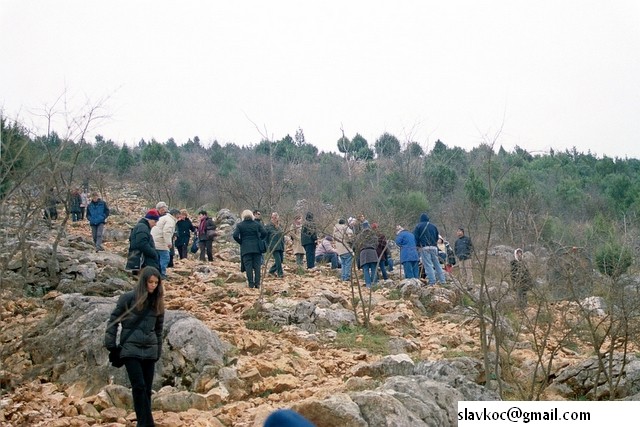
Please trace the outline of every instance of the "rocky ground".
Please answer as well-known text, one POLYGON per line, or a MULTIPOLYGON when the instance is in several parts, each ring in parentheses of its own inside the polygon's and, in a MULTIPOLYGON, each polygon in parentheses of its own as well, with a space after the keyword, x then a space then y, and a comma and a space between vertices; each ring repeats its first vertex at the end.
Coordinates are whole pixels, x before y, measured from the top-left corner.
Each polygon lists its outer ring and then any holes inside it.
MULTIPOLYGON (((235 394, 216 396, 218 403, 205 409, 198 405, 183 412, 156 410, 154 414, 158 426, 259 426, 274 408, 289 407, 310 398, 317 399, 329 398, 350 390, 375 387, 377 379, 364 375, 354 382, 354 372, 390 354, 407 354, 415 361, 425 360, 434 361, 464 356, 480 357, 477 320, 460 312, 451 301, 436 310, 426 311, 417 300, 403 297, 395 285, 401 281, 395 272, 390 282, 372 293, 371 333, 357 327, 336 331, 330 336, 310 339, 308 332, 292 326, 277 327, 256 315, 258 308, 278 303, 281 299, 305 300, 325 294, 346 308, 351 308, 352 292, 349 284, 338 280, 338 273, 323 265, 313 271, 299 270, 289 253, 286 257, 284 279, 265 278, 262 290, 248 289, 239 270, 237 244, 227 241, 224 233, 215 246, 216 257, 212 263, 197 261, 192 253, 187 260, 176 260, 165 282, 167 309, 184 310, 200 320, 233 348, 230 364, 246 386, 235 394)), ((34 362, 21 343, 22 336, 29 334, 48 317, 48 302, 61 294, 57 289, 41 297, 24 297, 14 289, 3 288, 0 309, 1 380, 0 425, 93 426, 133 425, 134 412, 112 406, 99 411, 100 393, 86 396, 77 387, 57 385, 46 376, 31 378, 22 376, 34 362)), ((142 203, 129 197, 118 203, 119 214, 112 216, 107 227, 111 235, 105 243, 106 252, 97 256, 125 255, 127 242, 123 237, 144 210, 142 203)), ((90 241, 90 227, 84 222, 68 225, 66 241, 90 241)), ((566 349, 558 355, 555 363, 559 369, 585 359, 575 350, 566 349)), ((525 363, 534 353, 526 346, 514 352, 514 363, 525 363)))

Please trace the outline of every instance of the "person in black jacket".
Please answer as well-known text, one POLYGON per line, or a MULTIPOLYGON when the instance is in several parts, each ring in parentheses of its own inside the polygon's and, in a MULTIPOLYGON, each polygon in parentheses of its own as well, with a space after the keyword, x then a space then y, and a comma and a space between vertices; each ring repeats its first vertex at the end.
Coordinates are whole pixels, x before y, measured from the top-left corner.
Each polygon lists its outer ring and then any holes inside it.
POLYGON ((189 217, 187 209, 180 209, 178 216, 178 220, 176 224, 176 240, 175 245, 178 251, 180 259, 186 259, 188 254, 188 249, 189 243, 191 239, 191 233, 197 231, 197 228, 194 226, 189 217))
POLYGON ((159 259, 151 233, 151 228, 154 227, 159 218, 159 214, 156 209, 150 209, 147 213, 144 218, 140 219, 136 226, 131 230, 130 239, 129 253, 133 250, 137 250, 141 251, 143 259, 142 260, 141 268, 148 266, 156 268, 159 268, 159 259))
POLYGON ((315 266, 315 251, 317 243, 317 228, 315 223, 313 214, 310 212, 306 212, 305 221, 302 226, 301 233, 301 243, 305 250, 305 254, 307 263, 307 269, 313 269, 315 266))
POLYGON ((117 349, 116 338, 119 323, 122 327, 120 339, 126 338, 125 342, 121 344, 120 356, 123 360, 132 389, 132 395, 137 422, 137 426, 153 426, 154 422, 151 408, 151 398, 155 364, 161 356, 162 352, 163 327, 164 321, 164 291, 160 273, 156 268, 148 267, 142 270, 136 289, 120 296, 115 308, 111 314, 105 334, 104 345, 110 351, 117 349))
POLYGON ((237 224, 232 236, 236 242, 240 244, 241 256, 242 264, 245 270, 248 282, 249 288, 259 288, 261 281, 261 272, 260 272, 262 252, 260 246, 260 241, 266 239, 267 233, 261 222, 255 221, 251 210, 244 210, 241 215, 243 221, 237 224))
POLYGON ((274 262, 273 266, 269 270, 269 274, 276 275, 281 278, 283 277, 283 270, 282 266, 284 249, 285 249, 284 238, 284 233, 279 223, 279 215, 276 211, 271 214, 271 221, 265 228, 267 234, 268 250, 271 252, 274 262))

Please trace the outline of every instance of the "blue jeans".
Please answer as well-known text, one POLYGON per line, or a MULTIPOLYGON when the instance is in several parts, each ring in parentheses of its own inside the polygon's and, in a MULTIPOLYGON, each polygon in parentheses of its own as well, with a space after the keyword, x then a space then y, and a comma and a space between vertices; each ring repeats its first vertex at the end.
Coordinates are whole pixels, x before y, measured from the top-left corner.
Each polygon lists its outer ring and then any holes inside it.
POLYGON ((351 276, 351 271, 353 258, 353 254, 347 252, 347 253, 340 255, 341 265, 341 280, 346 281, 350 280, 351 276))
POLYGON ((393 259, 389 256, 386 261, 387 267, 389 268, 386 270, 390 272, 393 271, 394 263, 393 259))
POLYGON ((158 254, 160 270, 160 272, 163 277, 166 276, 166 269, 170 259, 170 254, 169 250, 155 250, 158 254))
POLYGON ((438 259, 438 250, 436 246, 430 246, 428 247, 423 247, 419 248, 419 252, 428 281, 430 285, 435 285, 437 275, 437 280, 442 284, 446 284, 446 279, 438 259))
POLYGON ((419 268, 418 261, 407 261, 402 263, 404 270, 406 280, 407 279, 409 279, 414 278, 419 279, 419 268))
POLYGON ((315 257, 315 261, 318 263, 325 262, 330 262, 331 264, 331 268, 333 269, 337 269, 338 267, 338 257, 336 253, 326 253, 328 254, 319 255, 315 257))
POLYGON ((376 281, 376 269, 377 263, 373 262, 375 263, 368 263, 363 265, 362 267, 364 275, 365 287, 370 288, 372 284, 376 281))
POLYGON ((380 269, 382 276, 383 279, 386 280, 388 279, 388 276, 386 268, 386 260, 379 260, 381 261, 377 264, 380 268, 380 269))

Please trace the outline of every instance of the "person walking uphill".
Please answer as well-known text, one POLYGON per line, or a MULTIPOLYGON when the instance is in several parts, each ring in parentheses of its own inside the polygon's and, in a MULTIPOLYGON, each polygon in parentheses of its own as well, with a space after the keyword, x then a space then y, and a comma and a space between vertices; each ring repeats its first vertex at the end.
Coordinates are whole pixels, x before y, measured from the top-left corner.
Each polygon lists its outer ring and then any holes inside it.
POLYGON ((262 241, 266 238, 267 233, 264 227, 259 221, 255 221, 251 210, 244 210, 241 215, 242 221, 237 224, 232 236, 236 242, 240 244, 241 256, 241 261, 246 273, 248 284, 250 288, 259 288, 261 281, 261 274, 260 270, 262 253, 261 246, 262 241))
POLYGON ((99 196, 98 192, 91 192, 91 201, 88 205, 86 215, 92 230, 92 236, 96 251, 103 251, 102 243, 105 224, 110 213, 108 206, 99 196))
POLYGON ((441 285, 445 285, 446 281, 445 276, 438 259, 438 252, 437 243, 439 236, 439 232, 436 226, 430 222, 427 213, 422 213, 419 221, 414 230, 414 235, 417 245, 419 254, 422 261, 426 276, 430 285, 436 285, 436 278, 441 285))
POLYGON ((157 268, 147 267, 142 271, 137 285, 135 289, 120 296, 116 305, 110 316, 104 339, 104 345, 110 352, 114 352, 118 347, 116 339, 119 324, 123 327, 120 336, 120 357, 124 362, 128 377, 131 384, 133 401, 138 427, 154 426, 151 404, 152 388, 156 362, 160 359, 162 352, 163 329, 165 308, 164 303, 164 292, 161 275, 157 268))

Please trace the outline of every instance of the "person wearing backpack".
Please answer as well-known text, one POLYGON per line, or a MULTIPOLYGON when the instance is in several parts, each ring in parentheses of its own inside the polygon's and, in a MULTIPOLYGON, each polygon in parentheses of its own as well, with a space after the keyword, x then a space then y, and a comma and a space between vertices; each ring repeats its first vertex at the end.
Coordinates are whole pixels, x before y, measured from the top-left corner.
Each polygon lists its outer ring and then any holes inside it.
POLYGON ((139 280, 135 289, 124 294, 119 298, 115 308, 111 313, 104 339, 104 344, 110 353, 119 351, 119 358, 125 366, 131 387, 137 426, 154 426, 151 403, 152 388, 156 362, 160 359, 162 352, 163 330, 165 309, 164 302, 164 291, 160 272, 156 268, 146 267, 141 272, 139 280), (120 344, 116 344, 116 338, 119 324, 122 328, 120 344))

